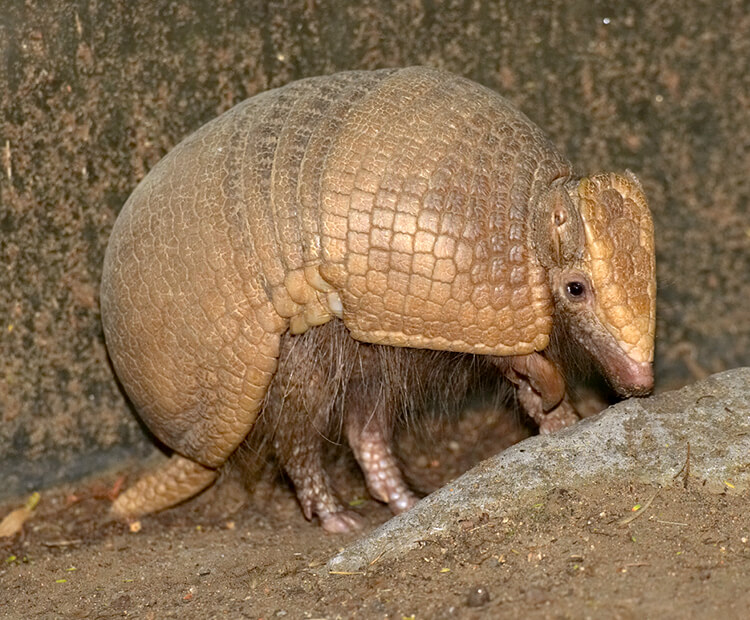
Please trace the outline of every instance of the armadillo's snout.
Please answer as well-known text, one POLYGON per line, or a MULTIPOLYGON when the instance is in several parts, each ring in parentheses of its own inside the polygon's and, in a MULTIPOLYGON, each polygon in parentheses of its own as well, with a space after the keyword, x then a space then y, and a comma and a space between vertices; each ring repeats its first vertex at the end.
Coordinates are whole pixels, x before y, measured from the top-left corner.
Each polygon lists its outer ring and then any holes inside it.
POLYGON ((627 361, 619 366, 615 376, 609 377, 614 387, 618 394, 624 397, 637 396, 643 396, 648 394, 653 390, 654 382, 653 366, 651 362, 637 362, 627 357, 627 361))

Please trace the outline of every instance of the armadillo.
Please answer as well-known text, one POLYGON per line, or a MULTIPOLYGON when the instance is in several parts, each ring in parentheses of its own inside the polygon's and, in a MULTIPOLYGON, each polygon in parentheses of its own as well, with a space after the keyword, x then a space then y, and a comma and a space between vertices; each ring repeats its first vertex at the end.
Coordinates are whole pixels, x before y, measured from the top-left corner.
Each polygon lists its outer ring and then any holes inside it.
MULTIPOLYGON (((187 137, 156 165, 134 190, 115 222, 105 256, 100 299, 105 338, 114 369, 143 422, 174 453, 162 467, 140 479, 116 500, 112 511, 126 518, 165 509, 196 495, 216 480, 219 470, 253 428, 277 371, 282 343, 335 320, 358 342, 484 356, 517 388, 518 402, 545 432, 576 420, 560 363, 549 354, 553 332, 562 331, 587 351, 615 390, 623 396, 646 394, 652 387, 656 289, 652 222, 643 189, 632 172, 579 176, 539 129, 503 97, 469 80, 433 68, 354 71, 296 81, 244 101, 187 137)), ((403 490, 381 429, 366 428, 347 437, 368 481, 386 473, 392 483, 374 491, 398 512, 413 502, 395 496, 403 490)), ((320 518, 325 528, 337 531, 354 526, 337 507, 320 518)))

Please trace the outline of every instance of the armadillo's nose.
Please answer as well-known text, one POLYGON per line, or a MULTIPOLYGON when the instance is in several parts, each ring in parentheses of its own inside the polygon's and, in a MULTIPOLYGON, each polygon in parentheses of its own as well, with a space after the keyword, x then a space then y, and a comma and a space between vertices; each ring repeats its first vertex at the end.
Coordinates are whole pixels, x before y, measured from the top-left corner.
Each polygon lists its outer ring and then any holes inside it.
POLYGON ((619 366, 617 370, 617 375, 613 382, 613 386, 620 395, 625 397, 646 395, 653 390, 654 383, 653 366, 651 362, 637 362, 627 357, 627 361, 619 366))

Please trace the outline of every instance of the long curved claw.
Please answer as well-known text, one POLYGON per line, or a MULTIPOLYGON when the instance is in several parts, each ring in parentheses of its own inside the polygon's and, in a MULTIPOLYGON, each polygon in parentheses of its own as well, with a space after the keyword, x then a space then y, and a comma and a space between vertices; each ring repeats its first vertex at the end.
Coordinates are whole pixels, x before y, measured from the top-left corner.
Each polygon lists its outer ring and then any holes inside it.
MULTIPOLYGON (((561 403, 565 395, 566 385, 563 377, 556 365, 551 361, 539 353, 535 352, 527 355, 510 357, 510 362, 512 370, 522 377, 522 380, 526 380, 541 399, 541 404, 543 411, 548 412, 561 403)), ((519 380, 513 382, 519 385, 519 380)))

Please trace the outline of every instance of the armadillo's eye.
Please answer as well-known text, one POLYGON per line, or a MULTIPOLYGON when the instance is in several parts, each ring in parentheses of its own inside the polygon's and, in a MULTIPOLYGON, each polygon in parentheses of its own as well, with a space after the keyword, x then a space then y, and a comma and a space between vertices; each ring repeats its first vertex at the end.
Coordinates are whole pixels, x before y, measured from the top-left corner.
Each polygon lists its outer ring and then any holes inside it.
POLYGON ((554 211, 554 215, 553 219, 556 226, 560 226, 567 221, 567 214, 565 210, 561 208, 559 208, 554 211))
POLYGON ((578 300, 584 298, 586 291, 586 287, 584 283, 579 281, 571 281, 566 284, 566 291, 569 297, 569 298, 578 300))

